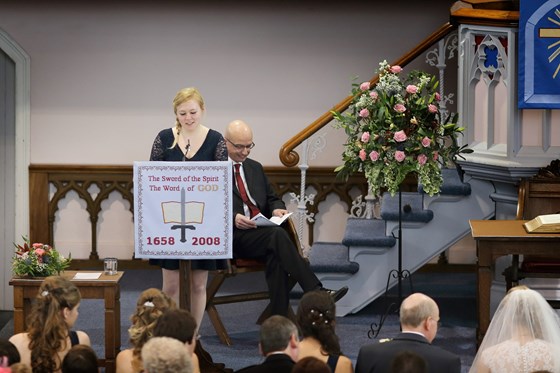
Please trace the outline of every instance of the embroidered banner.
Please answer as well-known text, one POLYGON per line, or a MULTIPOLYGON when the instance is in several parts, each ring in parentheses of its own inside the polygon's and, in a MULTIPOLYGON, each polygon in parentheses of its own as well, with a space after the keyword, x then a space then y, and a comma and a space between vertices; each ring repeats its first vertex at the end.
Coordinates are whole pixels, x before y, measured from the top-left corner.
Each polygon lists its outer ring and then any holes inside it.
POLYGON ((134 162, 134 199, 135 258, 184 259, 220 259, 232 257, 232 224, 231 217, 232 163, 228 162, 134 162))
POLYGON ((560 0, 521 0, 520 4, 519 39, 519 66, 518 105, 520 109, 529 108, 543 108, 554 109, 560 108, 560 0))

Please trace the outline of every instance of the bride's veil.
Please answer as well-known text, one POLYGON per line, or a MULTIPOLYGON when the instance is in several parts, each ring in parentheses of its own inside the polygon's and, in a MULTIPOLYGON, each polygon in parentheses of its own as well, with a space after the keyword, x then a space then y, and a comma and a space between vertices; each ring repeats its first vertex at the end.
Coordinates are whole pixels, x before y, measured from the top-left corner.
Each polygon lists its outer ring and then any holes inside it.
MULTIPOLYGON (((557 313, 539 293, 524 286, 519 286, 511 289, 501 302, 492 319, 486 334, 474 360, 470 372, 472 373, 477 371, 483 352, 492 347, 505 342, 520 342, 516 345, 523 345, 534 340, 545 341, 540 345, 551 349, 546 359, 553 359, 554 372, 560 371, 560 319, 557 313)), ((509 366, 509 372, 523 371, 521 367, 512 366, 516 356, 507 362, 501 363, 502 367, 509 366)), ((500 356, 492 356, 492 359, 500 359, 500 356)), ((507 360, 507 355, 502 357, 507 360)), ((533 357, 538 360, 539 356, 533 357)))

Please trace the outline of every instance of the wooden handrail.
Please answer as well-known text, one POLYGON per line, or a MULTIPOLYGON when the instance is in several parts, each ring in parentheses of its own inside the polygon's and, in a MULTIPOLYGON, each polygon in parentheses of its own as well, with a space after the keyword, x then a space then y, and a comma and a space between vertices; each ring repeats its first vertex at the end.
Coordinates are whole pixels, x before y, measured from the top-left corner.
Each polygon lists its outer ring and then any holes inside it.
MULTIPOLYGON (((353 96, 350 95, 324 114, 282 145, 279 154, 280 161, 287 167, 292 167, 297 165, 299 161, 299 155, 294 149, 317 132, 327 124, 333 120, 333 116, 330 110, 341 112, 347 109, 352 102, 353 96)), ((392 63, 391 65, 396 65, 405 66, 426 51, 441 39, 448 35, 455 30, 458 26, 448 22, 442 26, 419 44, 413 49, 392 63)), ((377 83, 380 76, 376 75, 369 81, 373 85, 377 83)))

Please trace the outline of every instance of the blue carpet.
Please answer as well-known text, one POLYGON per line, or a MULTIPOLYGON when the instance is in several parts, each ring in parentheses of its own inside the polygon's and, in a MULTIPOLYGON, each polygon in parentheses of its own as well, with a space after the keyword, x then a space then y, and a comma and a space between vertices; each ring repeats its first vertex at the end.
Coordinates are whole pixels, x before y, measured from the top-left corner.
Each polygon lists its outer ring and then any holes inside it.
MULTIPOLYGON (((475 284, 476 278, 474 273, 417 273, 412 276, 414 291, 426 293, 435 299, 440 307, 441 325, 434 343, 461 356, 463 371, 467 373, 475 353, 475 335, 476 319, 475 284)), ((209 320, 205 317, 201 326, 202 343, 204 347, 212 356, 214 361, 223 363, 235 370, 261 361, 258 350, 258 334, 259 326, 255 323, 260 313, 266 307, 267 301, 254 301, 242 304, 233 304, 217 306, 220 314, 233 342, 232 346, 228 347, 220 343, 209 320)), ((377 324, 391 302, 398 300, 396 290, 392 288, 387 298, 383 297, 372 303, 356 314, 337 319, 337 333, 340 338, 342 350, 354 363, 361 345, 374 342, 368 338, 368 329, 373 322, 377 324)), ((147 287, 161 287, 161 273, 157 270, 131 270, 125 272, 121 284, 121 337, 123 349, 129 346, 127 330, 130 324, 129 318, 133 311, 137 297, 147 287)), ((98 356, 104 356, 103 339, 103 305, 101 300, 83 300, 80 309, 80 314, 75 328, 88 333, 98 356)), ((396 314, 390 314, 381 328, 378 338, 391 338, 399 332, 398 318, 396 314)), ((237 283, 232 282, 230 287, 225 288, 226 292, 233 291, 236 286, 251 287, 265 287, 263 274, 254 274, 257 278, 245 275, 243 280, 237 283)), ((7 338, 13 334, 13 319, 0 330, 0 338, 7 338)), ((402 291, 403 297, 410 293, 408 283, 403 283, 402 291)), ((296 309, 298 299, 293 299, 292 306, 296 309)))

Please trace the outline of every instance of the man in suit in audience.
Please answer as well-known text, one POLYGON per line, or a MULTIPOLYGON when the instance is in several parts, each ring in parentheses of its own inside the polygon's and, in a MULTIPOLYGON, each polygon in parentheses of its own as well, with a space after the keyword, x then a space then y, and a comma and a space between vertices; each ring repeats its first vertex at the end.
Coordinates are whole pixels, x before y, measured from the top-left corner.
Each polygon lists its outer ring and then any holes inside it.
POLYGON ((274 315, 265 320, 261 326, 259 348, 262 355, 265 356, 265 361, 258 365, 251 366, 238 370, 239 373, 290 373, 298 356, 298 330, 294 323, 287 318, 279 315, 274 315))
POLYGON ((336 302, 346 294, 349 288, 345 287, 335 291, 323 288, 321 282, 311 270, 308 264, 301 256, 286 230, 276 226, 259 227, 251 218, 259 212, 268 218, 275 216, 282 216, 288 213, 285 204, 274 192, 264 172, 263 167, 260 163, 248 157, 254 145, 252 129, 242 120, 235 120, 228 125, 225 132, 228 154, 234 165, 234 183, 232 183, 233 217, 234 224, 233 237, 233 258, 263 259, 266 263, 266 279, 271 297, 271 308, 272 314, 287 316, 289 304, 289 276, 293 277, 299 284, 304 292, 315 290, 323 290, 328 292, 336 302))
POLYGON ((410 351, 422 357, 426 363, 428 372, 447 373, 460 373, 461 369, 460 357, 431 344, 435 337, 438 329, 439 315, 439 308, 433 299, 421 293, 415 293, 403 300, 400 309, 400 320, 402 332, 398 336, 391 340, 363 346, 360 349, 357 360, 355 373, 391 373, 391 365, 396 355, 403 351, 410 351))

